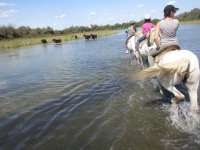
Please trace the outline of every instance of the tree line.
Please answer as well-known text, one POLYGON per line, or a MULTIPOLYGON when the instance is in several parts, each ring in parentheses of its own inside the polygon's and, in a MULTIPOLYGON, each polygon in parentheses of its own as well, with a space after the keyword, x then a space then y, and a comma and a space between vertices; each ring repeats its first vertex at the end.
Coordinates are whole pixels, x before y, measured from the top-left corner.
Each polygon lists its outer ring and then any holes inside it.
MULTIPOLYGON (((126 28, 130 26, 129 22, 125 22, 127 23, 117 23, 113 25, 108 24, 106 25, 90 25, 90 27, 86 26, 72 26, 68 28, 66 28, 62 30, 55 30, 49 26, 44 28, 32 28, 28 26, 21 26, 17 28, 16 28, 12 25, 6 25, 0 26, 0 40, 10 39, 19 38, 28 38, 43 37, 55 35, 62 35, 67 34, 80 33, 92 31, 105 30, 111 30, 122 29, 126 28)), ((136 24, 138 27, 142 25, 142 21, 138 22, 136 24)), ((154 19, 152 22, 156 23, 158 20, 159 19, 154 19)))
MULTIPOLYGON (((62 35, 67 34, 80 33, 92 31, 103 30, 109 30, 124 29, 130 26, 129 22, 125 22, 127 23, 117 23, 113 25, 108 25, 110 24, 104 25, 90 25, 90 27, 86 26, 72 26, 68 28, 66 28, 62 30, 55 30, 49 26, 44 28, 32 28, 28 26, 19 26, 21 27, 16 28, 12 25, 6 25, 0 26, 0 40, 8 39, 21 38, 27 38, 40 37, 56 35, 62 35)), ((200 20, 200 10, 199 8, 195 8, 189 12, 185 12, 180 14, 176 17, 179 21, 187 21, 200 20)), ((140 22, 136 22, 136 26, 138 26, 138 27, 142 25, 143 21, 138 21, 140 22)), ((157 19, 152 20, 152 21, 155 25, 157 21, 160 21, 157 19)))
POLYGON ((189 12, 185 12, 178 15, 177 16, 176 18, 180 21, 195 21, 193 20, 197 21, 195 20, 200 20, 200 9, 199 8, 195 8, 189 12))

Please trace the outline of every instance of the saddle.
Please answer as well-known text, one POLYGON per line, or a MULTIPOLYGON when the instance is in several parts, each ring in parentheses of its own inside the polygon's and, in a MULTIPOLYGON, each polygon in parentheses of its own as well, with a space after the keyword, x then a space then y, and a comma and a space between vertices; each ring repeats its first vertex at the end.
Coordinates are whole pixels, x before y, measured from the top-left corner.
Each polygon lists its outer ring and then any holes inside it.
POLYGON ((160 50, 162 51, 157 54, 153 56, 155 64, 156 63, 157 63, 162 59, 165 54, 171 51, 176 50, 180 50, 180 46, 178 45, 171 45, 166 47, 162 50, 160 50))

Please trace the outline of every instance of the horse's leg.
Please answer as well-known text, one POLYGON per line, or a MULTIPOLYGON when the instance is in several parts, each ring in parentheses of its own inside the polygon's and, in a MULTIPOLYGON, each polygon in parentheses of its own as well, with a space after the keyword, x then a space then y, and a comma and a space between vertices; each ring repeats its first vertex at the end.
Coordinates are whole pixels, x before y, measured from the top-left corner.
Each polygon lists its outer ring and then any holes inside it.
POLYGON ((175 96, 175 97, 171 99, 171 103, 175 106, 176 106, 178 100, 181 100, 185 98, 185 97, 180 91, 175 88, 177 87, 171 86, 167 88, 169 89, 168 90, 174 94, 175 96))
POLYGON ((130 50, 130 52, 131 62, 133 59, 133 50, 130 50))
POLYGON ((175 85, 179 84, 179 82, 180 84, 182 79, 181 76, 178 75, 178 73, 173 74, 175 75, 169 75, 165 80, 162 85, 163 85, 163 87, 169 91, 174 94, 175 98, 174 96, 171 100, 171 102, 175 107, 176 105, 178 100, 184 99, 185 97, 180 91, 176 89, 175 85))
POLYGON ((197 98, 197 94, 198 86, 199 82, 195 82, 197 83, 190 84, 186 84, 187 89, 188 88, 189 97, 190 97, 191 106, 191 110, 194 114, 195 113, 199 110, 197 98))
POLYGON ((172 74, 171 82, 172 83, 168 82, 172 85, 168 87, 168 90, 172 92, 175 96, 175 97, 171 99, 172 104, 175 105, 176 105, 177 101, 185 98, 185 97, 180 91, 176 89, 175 85, 180 84, 182 81, 182 77, 177 71, 173 76, 172 74))
POLYGON ((138 63, 138 54, 134 51, 133 50, 134 57, 137 63, 138 63))
POLYGON ((143 63, 140 52, 137 50, 135 50, 134 53, 136 57, 137 63, 139 64, 143 64, 143 63))
POLYGON ((139 59, 141 66, 142 64, 142 69, 144 69, 144 65, 143 61, 142 56, 139 51, 139 59))
POLYGON ((189 77, 186 82, 185 85, 188 89, 189 97, 190 97, 191 107, 191 111, 194 113, 196 113, 199 109, 197 97, 197 93, 199 85, 199 74, 200 76, 199 69, 197 68, 192 72, 190 73, 189 77))
POLYGON ((151 82, 153 85, 153 91, 154 91, 157 92, 155 91, 160 92, 161 95, 163 95, 163 93, 162 86, 157 78, 153 78, 152 77, 151 82))

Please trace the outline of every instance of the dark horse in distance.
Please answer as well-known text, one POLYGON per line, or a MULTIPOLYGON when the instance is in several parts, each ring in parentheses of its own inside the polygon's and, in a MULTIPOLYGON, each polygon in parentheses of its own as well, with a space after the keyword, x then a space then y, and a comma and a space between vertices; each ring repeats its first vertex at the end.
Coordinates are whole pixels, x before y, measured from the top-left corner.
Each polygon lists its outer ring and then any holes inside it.
POLYGON ((53 42, 56 43, 61 43, 63 41, 60 39, 53 39, 53 42))
POLYGON ((41 39, 41 43, 43 44, 47 44, 47 40, 45 39, 41 39))

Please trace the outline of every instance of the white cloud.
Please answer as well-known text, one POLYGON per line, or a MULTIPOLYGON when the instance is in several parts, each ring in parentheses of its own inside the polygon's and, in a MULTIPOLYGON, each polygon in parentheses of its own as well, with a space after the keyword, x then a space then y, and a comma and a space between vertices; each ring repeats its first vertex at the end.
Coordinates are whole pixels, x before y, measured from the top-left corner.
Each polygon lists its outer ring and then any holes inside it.
POLYGON ((144 4, 140 4, 135 7, 139 7, 138 8, 144 7, 144 4))
POLYGON ((96 15, 96 12, 91 12, 88 14, 92 15, 96 15))
POLYGON ((0 14, 0 18, 7 18, 11 17, 19 11, 16 10, 8 10, 4 11, 1 11, 0 14))
POLYGON ((178 3, 174 0, 170 0, 165 4, 170 5, 172 5, 176 3, 178 3))
POLYGON ((53 17, 57 19, 61 19, 67 16, 64 14, 61 15, 55 16, 53 17))
POLYGON ((0 2, 0 6, 15 6, 15 3, 10 3, 0 2))

